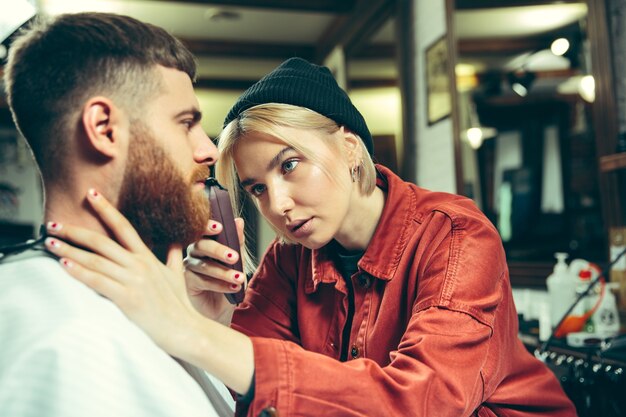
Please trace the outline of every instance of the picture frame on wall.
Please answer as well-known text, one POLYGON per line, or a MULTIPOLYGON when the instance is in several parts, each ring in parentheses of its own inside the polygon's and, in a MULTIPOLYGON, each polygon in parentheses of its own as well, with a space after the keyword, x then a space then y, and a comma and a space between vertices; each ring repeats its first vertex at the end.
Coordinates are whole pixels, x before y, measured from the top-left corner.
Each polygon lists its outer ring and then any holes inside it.
POLYGON ((449 73, 449 56, 446 36, 444 35, 427 47, 425 53, 427 117, 428 125, 432 125, 450 116, 452 109, 451 91, 449 73))

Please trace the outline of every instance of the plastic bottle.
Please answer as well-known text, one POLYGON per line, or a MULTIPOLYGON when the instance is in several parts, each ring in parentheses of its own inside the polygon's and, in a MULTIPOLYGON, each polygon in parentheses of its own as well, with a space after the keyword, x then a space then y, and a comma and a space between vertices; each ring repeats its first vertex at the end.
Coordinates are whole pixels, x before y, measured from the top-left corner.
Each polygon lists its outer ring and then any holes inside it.
MULTIPOLYGON (((596 286, 578 303, 574 310, 574 314, 582 316, 583 315, 595 306, 598 297, 597 292, 598 286, 596 286)), ((578 274, 578 282, 576 288, 576 297, 585 292, 591 283, 592 279, 592 271, 589 269, 581 269, 578 274)), ((594 333, 595 331, 594 317, 592 316, 587 321, 583 329, 587 333, 594 333)))
POLYGON ((565 260, 569 257, 567 253, 557 252, 555 255, 557 262, 554 267, 553 271, 548 277, 546 282, 548 290, 550 303, 550 314, 552 327, 556 327, 558 323, 567 310, 574 303, 576 296, 576 279, 570 274, 568 266, 565 260))
POLYGON ((605 294, 598 308, 592 317, 595 325, 595 331, 600 337, 607 338, 614 337, 619 333, 620 329, 619 315, 615 296, 611 290, 619 288, 619 283, 615 282, 605 284, 605 294))
POLYGON ((550 336, 552 332, 551 315, 550 303, 549 305, 547 300, 545 300, 540 302, 539 307, 538 321, 539 323, 539 340, 543 342, 547 340, 550 336))
POLYGON ((591 265, 593 265, 588 261, 583 259, 577 258, 572 260, 571 260, 569 264, 569 270, 572 277, 579 277, 579 273, 583 270, 588 269, 586 270, 590 270, 592 269, 591 265))

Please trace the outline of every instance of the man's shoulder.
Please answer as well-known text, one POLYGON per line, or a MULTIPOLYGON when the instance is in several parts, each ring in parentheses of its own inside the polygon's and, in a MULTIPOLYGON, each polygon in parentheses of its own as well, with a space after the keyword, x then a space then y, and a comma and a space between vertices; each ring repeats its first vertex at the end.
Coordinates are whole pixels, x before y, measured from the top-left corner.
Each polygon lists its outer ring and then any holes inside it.
POLYGON ((19 349, 30 347, 47 345, 47 349, 53 349, 57 346, 68 351, 74 349, 89 355, 88 347, 93 344, 103 346, 108 344, 127 345, 139 345, 149 349, 157 349, 153 342, 112 303, 72 277, 52 258, 38 256, 0 264, 0 339, 13 334, 6 346, 10 344, 19 349))
MULTIPOLYGON (((0 349, 0 390, 10 388, 17 379, 25 391, 47 390, 46 384, 56 385, 46 400, 41 402, 41 408, 57 406, 65 411, 59 415, 79 415, 76 410, 64 409, 63 395, 78 393, 86 407, 91 407, 90 412, 82 415, 115 415, 119 410, 110 408, 108 396, 126 403, 126 410, 116 415, 148 415, 169 416, 182 407, 190 415, 214 415, 213 410, 199 388, 174 360, 162 350, 112 303, 73 278, 53 258, 36 257, 0 265, 0 349), (37 381, 47 381, 43 386, 37 381), (97 404, 102 410, 94 410, 97 404)), ((24 402, 30 401, 30 394, 24 393, 24 402)), ((0 393, 0 410, 4 401, 0 393)))
POLYGON ((98 311, 98 306, 104 299, 68 274, 55 258, 40 254, 20 258, 16 257, 0 263, 0 306, 11 312, 16 312, 67 317, 71 317, 85 312, 94 313, 98 311))

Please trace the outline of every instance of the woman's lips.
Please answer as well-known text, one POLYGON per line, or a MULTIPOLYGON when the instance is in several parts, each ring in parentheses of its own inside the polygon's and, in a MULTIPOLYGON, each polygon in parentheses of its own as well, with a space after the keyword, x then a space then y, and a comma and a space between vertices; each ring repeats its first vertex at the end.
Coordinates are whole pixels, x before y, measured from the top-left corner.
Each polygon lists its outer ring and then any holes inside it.
POLYGON ((305 237, 311 234, 313 230, 312 220, 314 220, 311 218, 298 225, 294 227, 290 227, 290 231, 293 237, 300 239, 305 237))

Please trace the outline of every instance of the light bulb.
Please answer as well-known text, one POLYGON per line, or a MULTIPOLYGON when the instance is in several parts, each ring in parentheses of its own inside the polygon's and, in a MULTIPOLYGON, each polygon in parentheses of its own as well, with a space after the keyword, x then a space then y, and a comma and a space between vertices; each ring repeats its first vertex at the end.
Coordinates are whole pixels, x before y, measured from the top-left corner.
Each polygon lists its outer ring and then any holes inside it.
POLYGON ((472 127, 474 128, 469 128, 466 132, 466 137, 470 145, 473 149, 477 149, 482 145, 483 139, 483 134, 482 129, 481 129, 477 127, 472 127))
POLYGON ((555 40, 554 40, 551 45, 551 52, 555 55, 559 56, 563 56, 569 49, 570 48, 570 44, 568 40, 564 38, 559 38, 555 40))
POLYGON ((587 75, 582 77, 580 81, 579 88, 579 93, 584 100, 592 104, 595 100, 595 81, 592 75, 587 75))
POLYGON ((528 94, 528 91, 526 87, 525 87, 520 83, 516 83, 518 82, 511 84, 511 87, 519 96, 524 97, 528 94))

